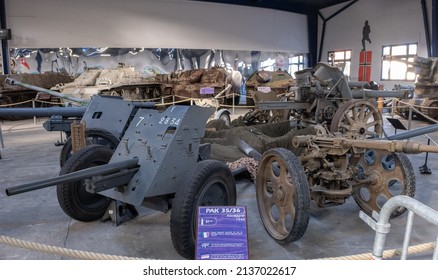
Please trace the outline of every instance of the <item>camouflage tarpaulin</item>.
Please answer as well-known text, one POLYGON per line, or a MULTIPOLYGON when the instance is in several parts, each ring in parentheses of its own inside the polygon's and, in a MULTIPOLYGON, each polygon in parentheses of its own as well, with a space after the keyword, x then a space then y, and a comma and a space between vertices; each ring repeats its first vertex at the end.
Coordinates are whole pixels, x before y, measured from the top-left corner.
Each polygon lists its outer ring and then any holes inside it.
POLYGON ((286 121, 275 123, 250 126, 242 126, 230 128, 224 128, 219 119, 208 123, 203 143, 211 143, 212 145, 211 158, 225 162, 232 162, 247 156, 237 148, 241 139, 243 140, 261 154, 267 150, 272 148, 281 147, 288 149, 297 154, 300 152, 292 147, 292 140, 295 135, 304 135, 315 134, 314 128, 292 129, 290 121, 286 121))

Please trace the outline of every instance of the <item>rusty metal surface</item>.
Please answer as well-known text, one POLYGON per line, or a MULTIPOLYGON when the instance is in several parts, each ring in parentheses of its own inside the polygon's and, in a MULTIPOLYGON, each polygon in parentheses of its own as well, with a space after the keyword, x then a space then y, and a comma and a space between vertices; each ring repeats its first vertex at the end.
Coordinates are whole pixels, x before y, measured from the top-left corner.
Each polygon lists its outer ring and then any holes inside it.
POLYGON ((284 71, 279 70, 277 71, 270 71, 262 70, 253 73, 246 82, 247 103, 251 103, 254 105, 253 97, 256 92, 260 92, 267 93, 272 91, 278 95, 286 93, 290 90, 290 87, 294 86, 295 82, 291 75, 284 71))
POLYGON ((109 69, 87 69, 73 81, 69 83, 57 84, 50 89, 69 96, 86 99, 90 99, 92 95, 99 94, 121 96, 125 99, 132 100, 140 100, 158 98, 162 96, 161 85, 156 77, 152 76, 146 76, 135 70, 134 67, 121 64, 117 68, 109 69))

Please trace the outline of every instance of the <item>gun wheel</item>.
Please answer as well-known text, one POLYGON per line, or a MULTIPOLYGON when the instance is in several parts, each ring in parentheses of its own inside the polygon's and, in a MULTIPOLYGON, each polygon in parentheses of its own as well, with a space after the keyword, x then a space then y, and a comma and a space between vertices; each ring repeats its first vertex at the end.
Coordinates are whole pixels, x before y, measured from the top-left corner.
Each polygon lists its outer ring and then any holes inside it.
POLYGON ((346 138, 372 138, 381 137, 383 133, 383 119, 381 113, 375 105, 369 101, 365 100, 350 100, 340 105, 333 117, 330 128, 330 132, 341 132, 346 138))
MULTIPOLYGON (((93 221, 101 218, 105 213, 111 201, 106 197, 100 195, 87 192, 86 187, 85 180, 81 180, 79 181, 61 184, 57 186, 57 196, 59 204, 65 213, 73 219, 85 222, 93 221)), ((99 165, 107 164, 111 159, 113 152, 110 148, 99 145, 90 145, 78 151, 68 159, 62 168, 59 175, 62 175, 99 165)))
MULTIPOLYGON (((87 145, 91 145, 95 144, 109 147, 111 150, 115 150, 119 143, 119 139, 110 133, 104 130, 100 129, 91 129, 87 131, 87 145)), ((71 138, 69 137, 64 144, 60 154, 60 166, 62 167, 69 158, 73 155, 71 138)))
POLYGON ((277 148, 266 151, 263 155, 259 163, 258 173, 256 179, 256 194, 259 212, 264 226, 266 230, 274 240, 281 244, 289 243, 300 239, 304 234, 307 228, 310 216, 310 196, 308 182, 303 168, 298 158, 289 150, 282 148, 277 148))
POLYGON ((236 204, 236 187, 234 179, 230 169, 222 162, 214 160, 205 160, 197 163, 185 187, 181 187, 177 190, 172 207, 170 222, 170 227, 172 242, 177 252, 186 259, 194 259, 195 255, 196 229, 198 206, 227 206, 236 204))
MULTIPOLYGON (((361 157, 354 160, 353 166, 356 166, 358 171, 356 177, 359 183, 353 190, 353 196, 356 202, 363 211, 369 215, 374 211, 379 213, 384 203, 391 198, 397 195, 406 195, 414 198, 416 189, 415 180, 415 176, 411 163, 405 154, 397 153, 392 153, 384 151, 368 149, 361 157)), ((406 211, 404 207, 400 207, 391 214, 391 218, 398 217, 406 211)))

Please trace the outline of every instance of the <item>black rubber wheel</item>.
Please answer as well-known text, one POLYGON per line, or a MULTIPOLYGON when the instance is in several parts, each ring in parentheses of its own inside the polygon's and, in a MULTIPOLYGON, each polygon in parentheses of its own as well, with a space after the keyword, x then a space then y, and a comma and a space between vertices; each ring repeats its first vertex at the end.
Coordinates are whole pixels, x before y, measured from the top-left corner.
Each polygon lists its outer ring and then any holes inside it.
MULTIPOLYGON (((416 191, 415 174, 411 163, 408 157, 404 154, 368 149, 361 157, 354 160, 352 165, 357 167, 358 172, 356 175, 357 179, 363 182, 356 185, 353 191, 353 197, 361 209, 370 216, 374 210, 379 213, 384 204, 391 198, 398 195, 405 195, 410 197, 414 197, 416 191)), ((394 218, 403 214, 407 209, 403 207, 399 207, 391 213, 390 218, 394 218)))
MULTIPOLYGON (((104 215, 110 203, 110 199, 101 195, 90 193, 86 191, 85 180, 79 180, 81 181, 61 184, 57 186, 57 196, 60 206, 67 215, 76 220, 87 222, 98 220, 104 215)), ((90 145, 78 151, 69 158, 61 169, 60 174, 61 175, 70 173, 95 166, 106 164, 110 161, 113 152, 109 147, 98 145, 90 145)))
MULTIPOLYGON (((87 145, 97 144, 98 145, 106 146, 113 150, 117 147, 120 141, 117 137, 106 131, 101 129, 92 129, 87 131, 87 145)), ((62 167, 68 159, 72 156, 73 152, 72 151, 72 147, 71 138, 69 137, 64 144, 60 154, 60 166, 62 167)))
POLYGON ((223 121, 227 127, 230 127, 231 123, 231 121, 230 114, 228 112, 224 112, 220 114, 219 119, 223 121))
POLYGON ((172 242, 177 252, 186 259, 194 259, 195 255, 196 229, 198 206, 228 206, 236 204, 236 187, 234 179, 230 170, 224 163, 214 160, 205 160, 199 162, 195 165, 194 169, 185 187, 180 187, 176 193, 172 208, 170 220, 170 227, 172 242))
POLYGON ((310 215, 310 193, 307 178, 304 170, 299 159, 289 150, 282 148, 275 148, 267 151, 262 155, 259 164, 258 173, 256 179, 256 195, 259 213, 265 228, 269 235, 277 242, 282 245, 299 240, 304 234, 308 226, 310 215))

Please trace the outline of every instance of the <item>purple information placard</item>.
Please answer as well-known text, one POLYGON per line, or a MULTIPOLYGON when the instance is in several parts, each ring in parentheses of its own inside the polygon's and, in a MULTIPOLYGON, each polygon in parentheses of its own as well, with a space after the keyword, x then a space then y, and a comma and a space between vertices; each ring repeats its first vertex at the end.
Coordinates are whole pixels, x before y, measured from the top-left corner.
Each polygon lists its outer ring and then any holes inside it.
POLYGON ((214 94, 214 88, 212 87, 203 87, 200 89, 200 93, 201 95, 204 94, 214 94))
POLYGON ((210 206, 208 207, 198 207, 198 214, 197 235, 196 248, 196 260, 203 260, 210 259, 213 260, 232 260, 236 259, 247 260, 248 258, 247 218, 245 206, 210 206))

